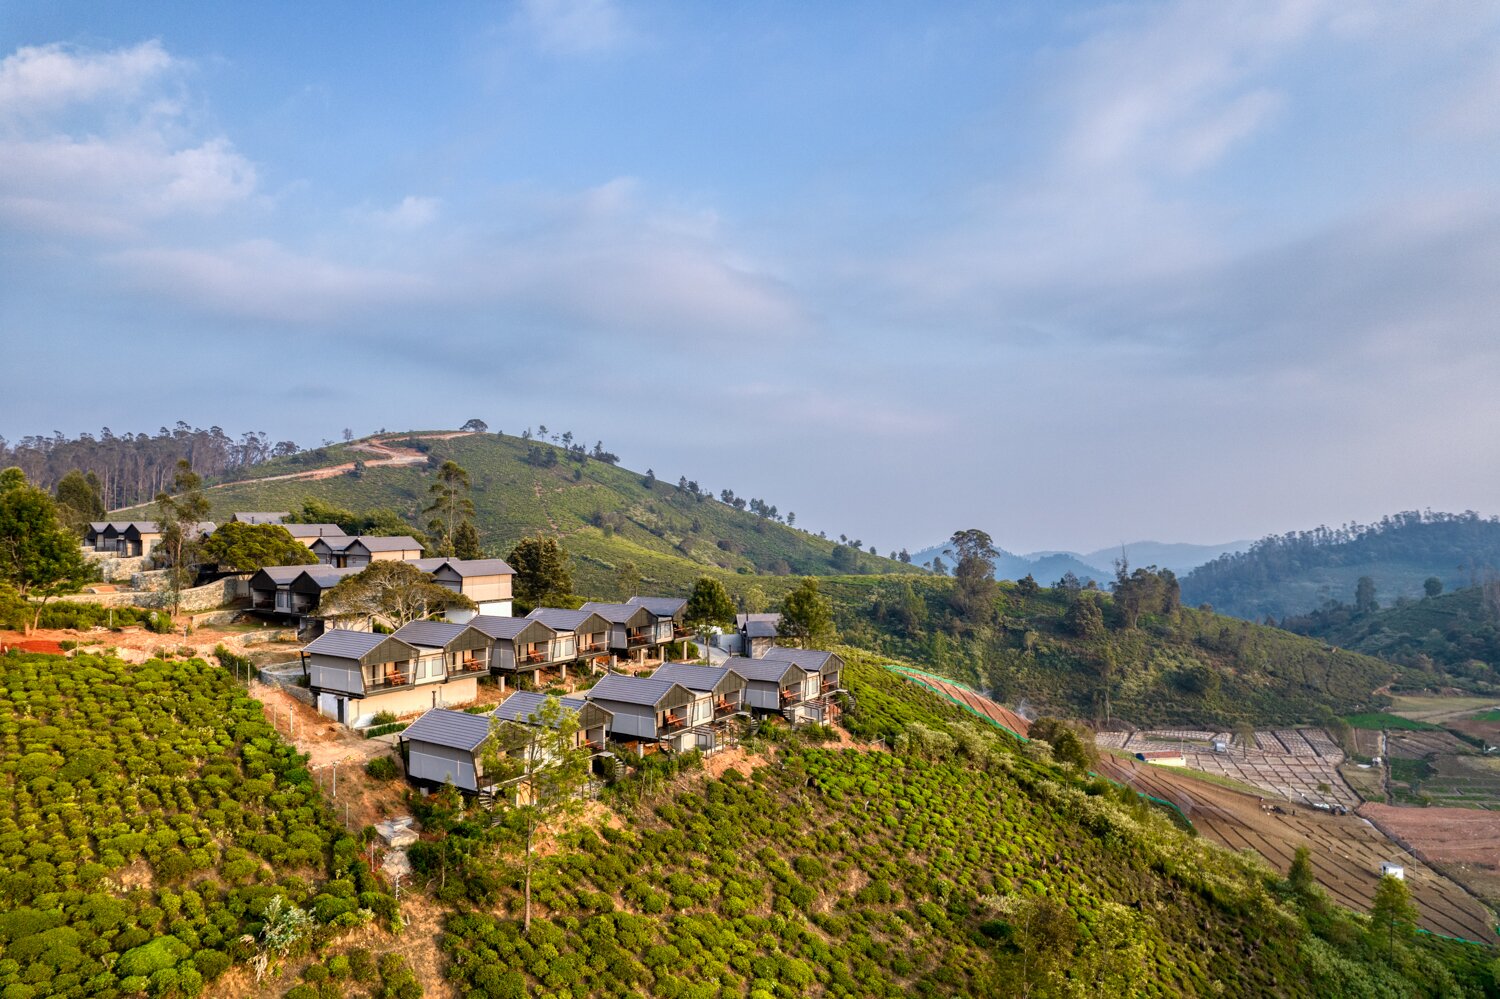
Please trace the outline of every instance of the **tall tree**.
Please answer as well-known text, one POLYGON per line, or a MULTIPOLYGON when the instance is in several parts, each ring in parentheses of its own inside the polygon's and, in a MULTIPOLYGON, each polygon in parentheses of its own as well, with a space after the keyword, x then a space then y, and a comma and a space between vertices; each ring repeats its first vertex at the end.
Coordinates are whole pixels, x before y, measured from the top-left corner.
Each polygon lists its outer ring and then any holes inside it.
POLYGON ((455 533, 461 523, 473 521, 475 508, 470 495, 471 486, 468 472, 456 462, 448 459, 439 467, 436 478, 429 488, 429 504, 423 512, 429 515, 428 528, 434 536, 438 555, 455 555, 455 533))
POLYGON ((46 602, 52 597, 76 591, 94 575, 84 559, 79 542, 59 521, 55 504, 45 491, 31 486, 18 471, 16 475, 0 475, 0 581, 14 587, 21 595, 31 601, 32 616, 27 631, 36 627, 46 602))
POLYGON ((1360 576, 1357 582, 1355 597, 1355 611, 1362 614, 1373 613, 1379 606, 1376 597, 1376 587, 1374 579, 1370 576, 1360 576))
POLYGON ((1385 939, 1388 960, 1393 962, 1395 943, 1398 938, 1404 941, 1410 939, 1415 932, 1418 913, 1403 879, 1388 874, 1381 877, 1371 904, 1370 917, 1370 931, 1385 939))
POLYGON ((641 586, 641 576, 638 568, 634 562, 626 560, 617 567, 615 577, 615 586, 616 592, 620 599, 626 599, 636 594, 641 586))
POLYGON ((696 581, 685 610, 685 619, 690 626, 701 632, 712 626, 728 627, 733 624, 736 611, 735 606, 722 582, 717 579, 705 576, 696 581))
POLYGON ((949 541, 957 560, 954 571, 956 583, 953 598, 953 607, 958 616, 971 625, 987 624, 994 619, 997 585, 993 577, 995 560, 999 554, 989 534, 979 529, 967 529, 955 533, 949 541))
POLYGON ((478 433, 484 433, 488 431, 488 426, 486 422, 481 419, 473 418, 463 424, 460 429, 464 431, 478 433))
POLYGON ((802 648, 816 648, 832 644, 836 637, 830 600, 820 592, 818 580, 807 576, 782 602, 778 636, 794 641, 802 648))
POLYGON ((484 557, 479 535, 477 529, 471 520, 464 520, 458 526, 453 535, 453 547, 454 555, 460 559, 478 559, 484 557))
POLYGON ((200 556, 203 562, 217 565, 221 569, 253 573, 268 566, 285 566, 317 563, 317 559, 310 549, 292 537, 285 527, 278 524, 251 524, 233 521, 218 527, 202 545, 200 556))
POLYGON ((174 615, 180 610, 181 594, 194 580, 202 538, 202 526, 211 508, 202 491, 202 480, 187 460, 178 461, 170 492, 159 493, 156 498, 158 528, 161 537, 156 550, 164 557, 168 571, 167 595, 174 615))
POLYGON ((431 575, 404 561, 375 561, 359 572, 342 579, 321 596, 318 615, 326 620, 353 619, 376 619, 395 629, 452 608, 474 609, 476 605, 470 598, 437 584, 431 575))
POLYGON ((81 537, 87 530, 89 523, 103 519, 107 512, 100 494, 100 481, 93 472, 84 473, 75 469, 67 473, 59 482, 55 491, 59 517, 66 527, 81 537))
POLYGON ((523 932, 529 933, 532 912, 531 887, 538 835, 579 814, 585 806, 580 792, 588 781, 590 751, 578 741, 579 722, 577 713, 564 707, 556 696, 546 698, 524 724, 492 715, 490 734, 480 754, 485 780, 503 791, 483 798, 502 834, 502 843, 516 846, 523 856, 524 907, 523 932))
POLYGON ((539 536, 521 538, 505 559, 515 571, 514 594, 516 601, 529 609, 571 598, 573 586, 567 551, 554 538, 539 536))

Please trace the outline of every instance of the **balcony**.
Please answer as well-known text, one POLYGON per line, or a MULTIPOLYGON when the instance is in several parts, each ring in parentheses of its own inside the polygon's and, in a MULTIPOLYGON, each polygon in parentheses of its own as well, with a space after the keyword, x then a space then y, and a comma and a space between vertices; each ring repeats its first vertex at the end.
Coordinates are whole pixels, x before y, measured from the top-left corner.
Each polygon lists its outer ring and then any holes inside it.
POLYGON ((715 705, 713 716, 714 720, 718 720, 732 715, 741 711, 742 709, 739 702, 721 698, 715 705))
POLYGON ((664 734, 669 734, 683 729, 687 726, 686 717, 670 712, 665 712, 662 724, 659 727, 659 731, 664 734))
POLYGON ((627 647, 632 649, 641 647, 652 644, 654 640, 651 634, 647 633, 632 633, 627 636, 627 647))
POLYGON ((548 662, 549 658, 545 650, 536 650, 534 649, 518 655, 518 662, 524 665, 540 665, 548 662))
POLYGON ((386 670, 374 678, 368 676, 364 678, 365 693, 369 694, 408 687, 414 685, 414 677, 413 672, 410 668, 386 670))
POLYGON ((577 655, 601 654, 607 652, 607 646, 605 642, 601 640, 586 642, 580 642, 577 651, 577 655))
POLYGON ((672 635, 673 639, 679 640, 691 637, 691 631, 686 626, 678 625, 673 628, 672 635))
POLYGON ((450 664, 447 670, 447 674, 450 678, 487 672, 489 667, 487 658, 473 657, 468 657, 456 663, 450 664))
POLYGON ((796 688, 783 688, 780 692, 781 704, 786 705, 800 702, 802 699, 801 691, 796 688))

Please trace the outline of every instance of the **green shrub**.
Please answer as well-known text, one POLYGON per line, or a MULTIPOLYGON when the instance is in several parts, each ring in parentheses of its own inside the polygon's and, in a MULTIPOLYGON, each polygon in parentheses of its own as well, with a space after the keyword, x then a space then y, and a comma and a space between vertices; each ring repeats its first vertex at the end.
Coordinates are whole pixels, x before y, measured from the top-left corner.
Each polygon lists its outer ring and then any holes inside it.
POLYGON ((366 763, 364 768, 367 775, 376 780, 390 780, 398 777, 398 768, 395 760, 388 756, 379 756, 371 759, 366 763))

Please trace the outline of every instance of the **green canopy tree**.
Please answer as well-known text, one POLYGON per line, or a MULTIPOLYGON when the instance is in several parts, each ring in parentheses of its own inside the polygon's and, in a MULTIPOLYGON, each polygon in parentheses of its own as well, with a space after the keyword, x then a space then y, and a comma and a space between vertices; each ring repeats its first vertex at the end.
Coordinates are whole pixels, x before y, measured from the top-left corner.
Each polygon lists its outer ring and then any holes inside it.
POLYGON ((69 530, 82 537, 91 522, 99 521, 105 518, 107 511, 101 496, 100 481, 93 472, 84 473, 76 469, 67 473, 57 484, 55 494, 60 519, 69 530))
POLYGON ((802 648, 818 648, 831 644, 837 637, 833 622, 831 601, 819 591, 818 580, 807 576, 783 601, 781 608, 781 619, 778 625, 778 636, 795 642, 802 648))
POLYGON ((166 594, 174 615, 180 610, 182 590, 190 586, 194 579, 202 541, 200 525, 206 520, 210 507, 202 491, 202 480, 187 460, 178 460, 171 491, 159 493, 156 498, 157 522, 161 537, 157 547, 158 557, 164 557, 168 571, 166 594))
POLYGON ((624 561, 617 567, 615 583, 616 591, 620 599, 626 599, 636 594, 641 584, 641 575, 639 569, 633 561, 624 561))
POLYGON ((480 753, 484 779, 499 790, 480 799, 490 809, 501 846, 522 854, 524 897, 523 932, 529 933, 531 922, 531 888, 537 836, 581 812, 585 803, 580 793, 588 780, 590 751, 576 739, 580 726, 577 712, 565 708, 558 697, 547 697, 524 724, 492 715, 490 735, 480 753))
POLYGON ((988 533, 977 529, 968 529, 956 532, 949 541, 957 558, 954 573, 956 583, 952 599, 953 609, 959 618, 970 625, 980 625, 990 623, 995 617, 995 599, 998 588, 993 576, 995 559, 1000 555, 988 533))
POLYGON ((331 620, 375 618, 395 628, 453 608, 475 609, 476 605, 470 598, 437 584, 430 575, 403 561, 376 561, 361 571, 341 580, 322 595, 318 615, 331 620))
POLYGON ((253 572, 268 566, 284 566, 317 563, 317 558, 308 547, 299 542, 283 527, 277 524, 249 524, 235 521, 219 526, 203 544, 200 555, 203 562, 216 564, 220 569, 253 572))
POLYGON ((1370 933, 1378 938, 1384 937, 1389 961, 1393 962, 1396 940, 1407 941, 1415 935, 1418 913, 1403 879, 1388 874, 1381 877, 1371 904, 1370 915, 1370 933))
MULTIPOLYGON (((438 470, 436 478, 429 488, 430 502, 423 512, 429 515, 428 529, 434 537, 437 555, 456 555, 456 534, 461 524, 468 523, 472 529, 475 507, 470 496, 471 485, 468 471, 451 459, 443 462, 438 470)), ((473 538, 473 550, 478 548, 477 532, 473 538)))
POLYGON ((28 633, 36 627, 46 602, 53 597, 77 591, 95 575, 83 557, 79 541, 59 521, 56 505, 47 492, 27 484, 24 475, 10 475, 10 468, 0 478, 0 581, 9 585, 30 601, 31 617, 26 629, 28 633))
POLYGON ((513 585, 515 601, 529 608, 571 600, 573 587, 567 551, 553 538, 537 536, 522 538, 512 549, 505 559, 515 571, 513 585))
POLYGON ((685 618, 689 626, 700 632, 714 625, 727 627, 733 624, 736 611, 735 606, 722 582, 717 579, 704 576, 696 581, 685 610, 685 618))
POLYGON ((452 543, 454 555, 460 559, 478 559, 484 557, 479 534, 473 522, 469 520, 463 520, 453 533, 452 543))

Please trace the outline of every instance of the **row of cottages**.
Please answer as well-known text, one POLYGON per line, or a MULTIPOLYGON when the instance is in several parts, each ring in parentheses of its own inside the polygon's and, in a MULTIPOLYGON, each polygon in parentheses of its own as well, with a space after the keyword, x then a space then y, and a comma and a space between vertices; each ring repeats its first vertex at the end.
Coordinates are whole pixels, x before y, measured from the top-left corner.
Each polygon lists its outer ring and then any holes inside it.
POLYGON ((420 621, 409 624, 389 635, 342 629, 329 630, 302 649, 302 658, 317 710, 350 726, 364 724, 381 712, 407 714, 442 705, 471 703, 477 696, 477 679, 489 671, 490 642, 486 635, 470 626, 448 622, 420 621))
MULTIPOLYGON (((84 547, 94 551, 108 553, 123 557, 136 557, 149 555, 161 539, 161 529, 156 521, 127 521, 123 522, 91 522, 85 534, 84 547)), ((198 522, 193 529, 200 537, 206 537, 215 530, 216 525, 211 522, 198 522)))
POLYGON ((662 646, 689 637, 685 622, 686 600, 677 598, 655 598, 633 597, 623 603, 588 602, 582 605, 581 611, 598 615, 608 623, 607 649, 610 654, 640 661, 650 658, 662 659, 662 646))
MULTIPOLYGON (((830 723, 838 716, 834 693, 841 691, 842 659, 835 654, 810 650, 772 648, 766 658, 735 657, 718 667, 679 663, 664 664, 651 677, 608 673, 581 698, 562 698, 563 707, 579 713, 579 744, 601 753, 607 739, 633 748, 642 755, 652 748, 711 753, 725 747, 726 723, 736 717, 781 715, 794 723, 830 723)), ((491 727, 486 718, 434 707, 400 735, 408 750, 408 774, 420 787, 435 787, 451 781, 457 788, 472 792, 483 790, 482 749, 491 727)), ((495 715, 517 722, 531 723, 547 695, 518 690, 494 710, 495 715)))
MULTIPOLYGON (((248 582, 252 610, 267 615, 299 620, 316 614, 323 593, 344 578, 362 571, 364 565, 339 566, 319 564, 311 566, 266 567, 254 574, 248 582)), ((411 560, 413 565, 432 575, 437 584, 469 597, 478 605, 479 610, 451 610, 446 616, 455 623, 466 623, 480 613, 509 614, 512 606, 511 593, 514 570, 501 559, 467 560, 436 558, 411 560)))
POLYGON ((289 510, 279 512, 236 512, 232 514, 230 520, 234 522, 255 525, 265 525, 296 526, 283 524, 286 517, 290 516, 289 510))
POLYGON ((414 561, 422 558, 422 546, 411 536, 345 536, 340 534, 316 537, 308 546, 321 563, 338 567, 364 567, 375 561, 414 561))
MULTIPOLYGON (((450 783, 460 790, 471 793, 492 792, 498 789, 485 779, 484 764, 487 746, 493 737, 493 719, 536 725, 546 694, 518 691, 486 715, 439 708, 430 710, 401 733, 399 739, 406 746, 407 772, 411 781, 425 789, 435 789, 450 783)), ((562 708, 576 713, 579 727, 574 737, 576 747, 589 750, 594 757, 604 752, 611 717, 609 712, 597 703, 578 698, 560 698, 562 708)), ((520 755, 526 751, 523 745, 507 748, 508 755, 520 755)))

